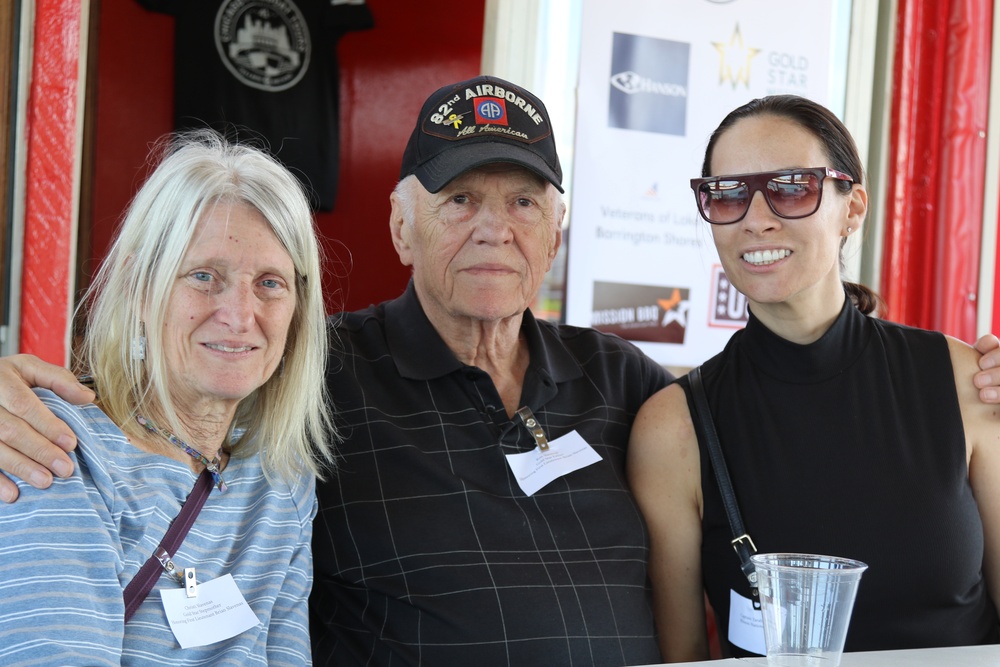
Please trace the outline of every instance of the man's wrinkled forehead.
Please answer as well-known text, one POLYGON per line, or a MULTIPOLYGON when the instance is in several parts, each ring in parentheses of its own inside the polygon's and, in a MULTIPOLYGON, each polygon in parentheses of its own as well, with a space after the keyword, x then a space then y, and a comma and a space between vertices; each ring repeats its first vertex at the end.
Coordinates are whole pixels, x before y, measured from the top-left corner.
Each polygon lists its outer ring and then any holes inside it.
POLYGON ((540 190, 551 188, 554 192, 558 192, 550 182, 531 170, 517 164, 505 162, 494 162, 467 170, 456 177, 442 188, 442 192, 459 189, 471 183, 491 179, 503 179, 515 183, 529 184, 540 190))

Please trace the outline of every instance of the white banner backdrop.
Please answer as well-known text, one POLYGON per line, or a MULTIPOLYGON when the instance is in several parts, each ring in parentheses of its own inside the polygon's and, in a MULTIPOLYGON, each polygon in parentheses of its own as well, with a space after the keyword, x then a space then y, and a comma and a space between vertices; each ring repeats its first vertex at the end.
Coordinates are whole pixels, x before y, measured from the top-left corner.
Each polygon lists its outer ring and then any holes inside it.
POLYGON ((850 8, 835 0, 814 0, 791 4, 783 0, 584 0, 570 215, 565 313, 568 324, 591 326, 627 337, 663 365, 693 367, 720 351, 731 334, 746 322, 746 300, 727 283, 713 245, 709 226, 698 215, 689 180, 700 175, 704 149, 711 132, 728 112, 755 97, 790 92, 824 103, 840 115, 846 75, 846 28, 841 27, 850 8))

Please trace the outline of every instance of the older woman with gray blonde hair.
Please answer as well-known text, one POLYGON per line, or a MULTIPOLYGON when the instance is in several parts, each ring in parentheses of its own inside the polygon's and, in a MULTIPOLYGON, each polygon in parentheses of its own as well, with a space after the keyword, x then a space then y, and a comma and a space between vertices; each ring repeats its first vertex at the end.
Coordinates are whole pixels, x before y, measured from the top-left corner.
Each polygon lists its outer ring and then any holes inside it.
POLYGON ((307 601, 312 579, 311 524, 316 511, 315 480, 323 464, 332 462, 332 428, 323 378, 328 344, 320 276, 320 254, 306 197, 296 177, 266 153, 205 131, 172 137, 159 146, 161 158, 131 203, 114 243, 85 298, 88 323, 75 368, 92 378, 98 397, 94 405, 74 406, 44 389, 36 390, 44 403, 71 426, 78 439, 73 476, 57 480, 49 493, 21 486, 22 505, 0 507, 0 526, 8 546, 0 550, 0 616, 3 620, 2 664, 209 664, 309 664, 307 601), (191 526, 178 545, 166 546, 180 523, 191 526))

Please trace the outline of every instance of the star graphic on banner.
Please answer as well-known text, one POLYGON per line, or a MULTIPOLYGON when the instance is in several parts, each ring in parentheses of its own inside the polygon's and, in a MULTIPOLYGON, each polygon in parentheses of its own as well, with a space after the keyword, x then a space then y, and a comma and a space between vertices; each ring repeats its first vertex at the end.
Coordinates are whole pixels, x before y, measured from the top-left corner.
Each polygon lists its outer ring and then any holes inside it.
POLYGON ((675 288, 672 293, 670 299, 658 299, 657 302, 660 308, 665 311, 669 311, 678 305, 681 301, 681 294, 679 289, 675 288))
POLYGON ((661 322, 661 326, 665 327, 674 322, 685 328, 687 327, 687 317, 690 305, 688 301, 683 299, 679 289, 675 287, 669 299, 658 299, 657 303, 660 309, 664 311, 664 315, 661 322))
POLYGON ((745 47, 738 23, 735 25, 734 31, 728 43, 713 42, 713 45, 720 54, 720 84, 730 82, 735 90, 737 84, 742 83, 749 88, 751 61, 760 51, 760 49, 745 47))

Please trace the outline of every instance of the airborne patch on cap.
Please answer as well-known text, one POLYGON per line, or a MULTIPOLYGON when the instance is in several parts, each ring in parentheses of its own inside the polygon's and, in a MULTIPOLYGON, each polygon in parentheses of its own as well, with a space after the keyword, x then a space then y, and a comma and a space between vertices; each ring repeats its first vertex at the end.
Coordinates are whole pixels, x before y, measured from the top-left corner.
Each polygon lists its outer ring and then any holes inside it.
POLYGON ((551 183, 562 192, 562 173, 547 112, 541 100, 526 90, 496 77, 480 76, 475 78, 440 88, 425 100, 403 155, 400 172, 400 179, 414 173, 429 192, 436 193, 448 182, 467 170, 499 162, 515 164, 531 170, 551 183))
POLYGON ((473 106, 475 110, 476 124, 483 124, 492 123, 507 126, 507 117, 505 101, 501 99, 492 97, 485 98, 473 98, 473 106))
POLYGON ((528 143, 533 143, 550 135, 549 127, 538 109, 516 91, 505 89, 499 86, 482 85, 449 95, 440 101, 425 120, 422 127, 424 133, 444 139, 456 140, 486 135, 500 135, 528 143))

